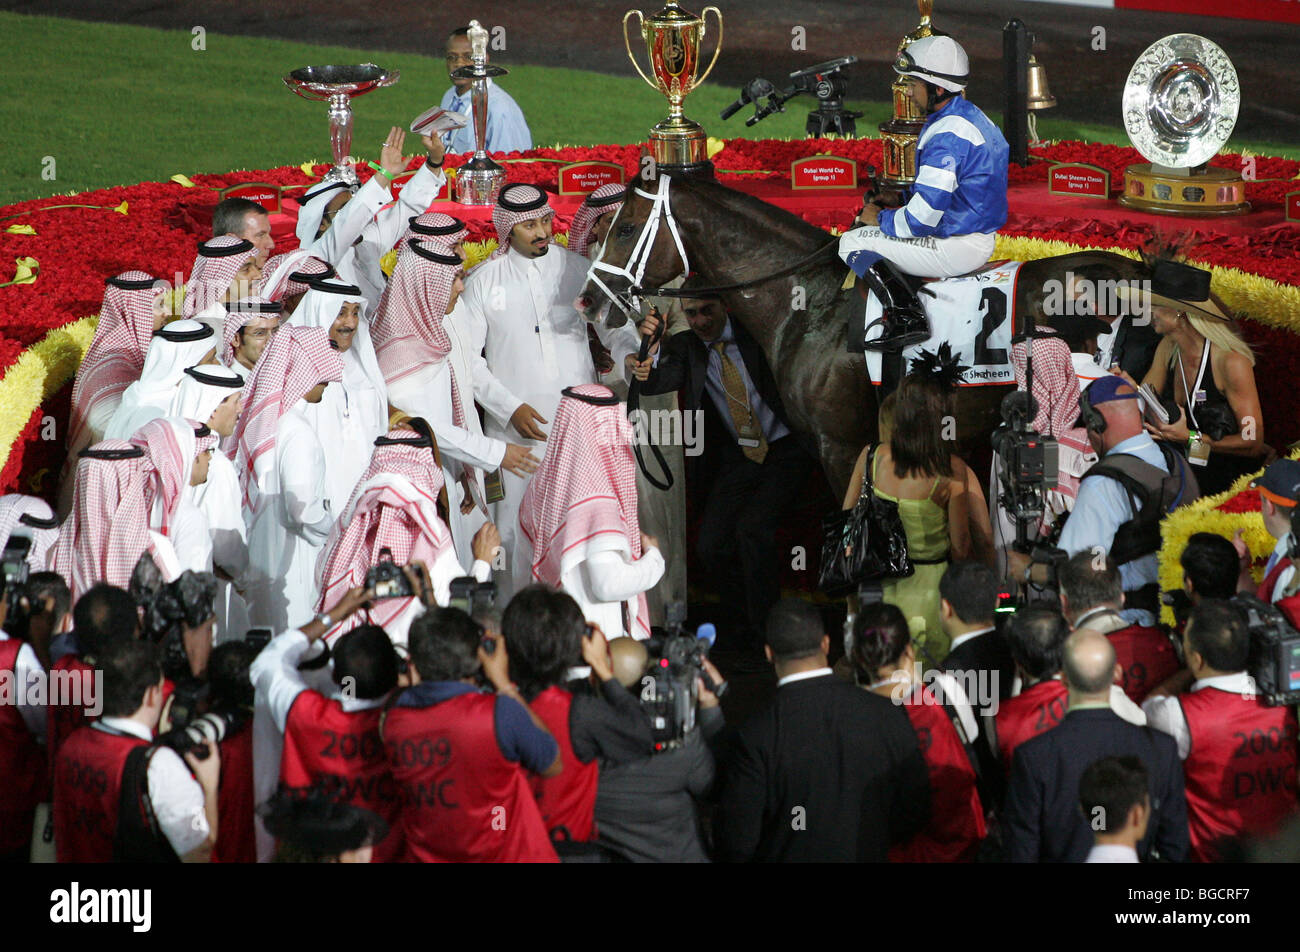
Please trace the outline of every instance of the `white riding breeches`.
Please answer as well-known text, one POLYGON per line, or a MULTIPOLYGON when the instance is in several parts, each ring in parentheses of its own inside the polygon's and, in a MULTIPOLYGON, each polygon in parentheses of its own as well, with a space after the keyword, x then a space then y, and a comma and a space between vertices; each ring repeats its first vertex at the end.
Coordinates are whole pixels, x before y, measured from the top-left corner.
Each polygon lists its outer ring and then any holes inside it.
POLYGON ((957 235, 944 238, 922 237, 905 239, 888 236, 877 226, 861 226, 845 233, 839 240, 838 254, 845 261, 852 252, 871 251, 881 255, 906 274, 925 277, 954 277, 967 274, 988 262, 994 252, 996 233, 957 235))

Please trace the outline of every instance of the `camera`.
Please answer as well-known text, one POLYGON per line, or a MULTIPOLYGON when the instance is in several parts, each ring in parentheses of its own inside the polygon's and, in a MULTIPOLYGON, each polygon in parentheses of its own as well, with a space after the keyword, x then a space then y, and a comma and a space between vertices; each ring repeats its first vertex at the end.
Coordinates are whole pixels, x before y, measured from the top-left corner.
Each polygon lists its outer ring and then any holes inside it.
POLYGON ((378 563, 367 571, 365 582, 366 588, 373 591, 375 599, 382 599, 414 596, 414 592, 402 568, 394 563, 390 547, 380 548, 378 563))
POLYGON ((176 726, 156 738, 155 744, 170 748, 182 756, 192 754, 200 760, 207 758, 206 742, 210 741, 215 745, 220 743, 227 735, 235 732, 243 725, 242 713, 209 712, 194 717, 182 726, 176 726))
POLYGON ((849 86, 842 70, 858 61, 856 56, 845 56, 789 73, 790 85, 780 91, 767 79, 756 78, 742 88, 739 98, 720 113, 722 119, 730 118, 746 104, 753 103, 756 107, 755 114, 746 120, 746 126, 752 126, 774 112, 784 112, 784 104, 790 99, 801 94, 813 95, 818 101, 817 109, 810 113, 805 128, 807 137, 819 138, 831 132, 843 136, 854 136, 856 132, 856 119, 862 117, 863 113, 844 109, 843 100, 849 86), (765 98, 766 104, 759 102, 765 98))
POLYGON ((481 616, 494 612, 496 608, 496 585, 494 581, 479 582, 471 576, 453 578, 449 584, 449 600, 448 607, 458 608, 477 620, 481 620, 481 616))
POLYGON ((725 693, 726 685, 714 683, 702 664, 717 635, 713 624, 701 624, 694 634, 687 633, 684 627, 686 607, 681 601, 667 604, 663 634, 651 637, 647 643, 650 662, 646 675, 648 680, 641 696, 642 706, 650 716, 655 753, 681 747, 696 726, 697 678, 703 681, 707 689, 719 697, 725 693))
POLYGON ((1250 650, 1248 669, 1265 704, 1269 706, 1293 705, 1300 702, 1300 633, 1291 627, 1283 613, 1274 605, 1267 603, 1248 593, 1239 593, 1232 598, 1245 615, 1250 636, 1250 650))
POLYGON ((1001 459, 999 502, 1016 523, 1017 546, 1027 544, 1029 527, 1041 518, 1045 510, 1045 491, 1056 487, 1058 480, 1058 446, 1055 438, 1041 436, 1030 425, 1037 412, 1037 401, 1026 391, 1015 391, 1005 396, 999 409, 1004 423, 992 435, 992 447, 1001 459))
POLYGON ((0 559, 0 569, 3 573, 3 588, 10 598, 11 607, 15 602, 20 588, 25 585, 29 577, 29 566, 27 560, 32 544, 31 538, 11 535, 6 544, 0 559))

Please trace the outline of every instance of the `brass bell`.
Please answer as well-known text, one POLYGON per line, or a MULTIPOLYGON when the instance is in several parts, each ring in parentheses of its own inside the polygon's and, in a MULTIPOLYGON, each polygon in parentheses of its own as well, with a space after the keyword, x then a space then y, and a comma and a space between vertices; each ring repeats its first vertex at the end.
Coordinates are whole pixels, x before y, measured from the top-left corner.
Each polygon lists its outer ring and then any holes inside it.
POLYGON ((1029 110, 1038 110, 1050 108, 1057 105, 1057 101, 1050 91, 1045 67, 1037 61, 1035 56, 1031 53, 1028 63, 1027 90, 1027 106, 1029 110))

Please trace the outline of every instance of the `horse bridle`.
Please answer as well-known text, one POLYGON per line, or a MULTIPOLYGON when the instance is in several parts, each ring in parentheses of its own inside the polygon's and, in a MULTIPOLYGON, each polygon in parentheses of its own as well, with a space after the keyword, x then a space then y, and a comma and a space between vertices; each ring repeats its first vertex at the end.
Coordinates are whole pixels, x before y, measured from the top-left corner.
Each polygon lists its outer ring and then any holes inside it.
POLYGON ((634 187, 634 193, 652 201, 652 208, 625 265, 620 267, 598 260, 589 268, 588 279, 599 288, 634 322, 640 315, 640 297, 687 298, 743 289, 790 275, 816 260, 838 245, 839 238, 834 238, 789 266, 754 279, 706 288, 643 287, 641 283, 650 259, 661 221, 666 222, 683 266, 681 274, 690 274, 689 259, 671 208, 671 176, 664 174, 658 177, 656 191, 652 193, 634 187), (626 278, 630 286, 622 293, 615 292, 598 276, 601 271, 626 278))

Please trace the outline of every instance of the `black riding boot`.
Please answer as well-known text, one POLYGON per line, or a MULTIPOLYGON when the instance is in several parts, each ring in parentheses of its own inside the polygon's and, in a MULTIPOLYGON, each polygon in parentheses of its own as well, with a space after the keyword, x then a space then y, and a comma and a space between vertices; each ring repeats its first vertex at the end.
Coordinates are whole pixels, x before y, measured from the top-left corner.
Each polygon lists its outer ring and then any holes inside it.
POLYGON ((871 350, 899 350, 926 341, 931 335, 930 324, 915 293, 902 273, 890 261, 882 258, 870 267, 863 278, 882 304, 883 332, 880 337, 866 343, 865 348, 871 350))

